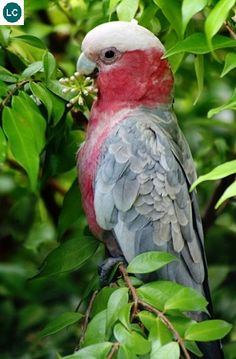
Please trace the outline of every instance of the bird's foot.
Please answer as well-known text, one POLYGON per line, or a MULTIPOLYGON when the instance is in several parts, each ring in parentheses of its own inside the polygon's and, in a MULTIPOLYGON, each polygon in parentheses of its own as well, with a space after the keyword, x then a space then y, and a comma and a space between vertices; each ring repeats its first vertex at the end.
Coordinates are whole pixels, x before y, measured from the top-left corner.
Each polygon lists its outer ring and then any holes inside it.
POLYGON ((121 263, 127 266, 127 263, 124 257, 123 256, 120 256, 116 257, 110 257, 105 259, 98 267, 98 271, 100 278, 100 283, 102 287, 103 287, 109 284, 111 281, 116 271, 119 264, 121 263))

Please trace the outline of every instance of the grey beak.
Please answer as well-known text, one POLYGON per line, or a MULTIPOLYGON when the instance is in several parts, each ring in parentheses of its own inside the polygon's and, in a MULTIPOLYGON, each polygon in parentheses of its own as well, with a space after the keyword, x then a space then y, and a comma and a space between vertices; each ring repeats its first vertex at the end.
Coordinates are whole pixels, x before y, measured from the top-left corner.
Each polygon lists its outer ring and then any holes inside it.
POLYGON ((85 54, 82 52, 77 62, 77 72, 79 72, 79 74, 88 76, 94 74, 97 68, 97 67, 96 63, 87 58, 85 54))

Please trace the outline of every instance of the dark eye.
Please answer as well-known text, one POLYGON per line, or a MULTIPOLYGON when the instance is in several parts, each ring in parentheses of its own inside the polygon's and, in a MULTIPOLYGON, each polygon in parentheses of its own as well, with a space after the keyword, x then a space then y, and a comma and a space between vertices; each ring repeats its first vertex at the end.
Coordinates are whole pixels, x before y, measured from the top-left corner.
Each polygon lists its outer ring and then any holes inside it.
POLYGON ((110 59, 114 57, 115 56, 115 52, 112 50, 107 50, 104 55, 107 59, 110 59))
POLYGON ((112 47, 104 49, 101 52, 100 57, 103 62, 107 64, 111 64, 111 63, 115 62, 120 55, 120 53, 115 47, 112 47))

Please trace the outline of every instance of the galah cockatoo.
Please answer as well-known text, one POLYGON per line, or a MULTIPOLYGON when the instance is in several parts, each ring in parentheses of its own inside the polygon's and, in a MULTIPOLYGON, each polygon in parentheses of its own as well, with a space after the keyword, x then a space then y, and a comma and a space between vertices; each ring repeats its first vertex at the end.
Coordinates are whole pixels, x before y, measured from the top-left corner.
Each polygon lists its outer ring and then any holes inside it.
MULTIPOLYGON (((148 30, 134 23, 116 21, 97 26, 87 34, 82 44, 82 52, 77 63, 77 72, 86 75, 96 75, 96 84, 98 91, 98 98, 93 104, 87 130, 87 137, 78 154, 79 180, 84 208, 90 228, 94 235, 104 241, 111 256, 115 258, 122 255, 128 263, 138 254, 149 251, 163 251, 172 253, 180 259, 167 265, 156 273, 156 278, 173 281, 195 289, 201 293, 210 301, 207 274, 207 267, 204 250, 202 225, 195 193, 188 190, 196 177, 194 166, 189 147, 178 125, 172 109, 173 75, 167 59, 163 58, 164 47, 157 37, 148 30)), ((221 350, 218 342, 199 345, 205 357, 215 359, 222 358, 221 350)), ((193 319, 202 320, 206 319, 206 314, 197 313, 193 319)))

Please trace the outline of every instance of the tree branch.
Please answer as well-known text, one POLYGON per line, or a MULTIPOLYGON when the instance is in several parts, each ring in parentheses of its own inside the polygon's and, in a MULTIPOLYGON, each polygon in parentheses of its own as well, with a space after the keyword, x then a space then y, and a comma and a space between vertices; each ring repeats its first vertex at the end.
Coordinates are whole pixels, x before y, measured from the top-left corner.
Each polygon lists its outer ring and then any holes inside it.
POLYGON ((114 343, 110 352, 107 358, 108 359, 112 359, 114 354, 116 353, 119 348, 119 344, 120 345, 117 341, 116 343, 114 343))
POLYGON ((174 327, 167 317, 164 314, 164 313, 143 301, 137 295, 136 289, 133 286, 131 282, 126 269, 122 263, 119 267, 119 269, 123 276, 124 280, 132 295, 134 302, 134 310, 132 316, 138 315, 137 314, 139 305, 150 312, 154 313, 164 324, 172 333, 176 339, 184 355, 185 359, 191 359, 191 358, 185 346, 184 341, 174 327))
POLYGON ((0 111, 5 107, 17 90, 18 90, 26 84, 30 82, 30 80, 23 80, 23 81, 16 83, 16 84, 15 88, 8 92, 5 98, 1 101, 0 106, 0 111))
POLYGON ((79 350, 80 346, 84 339, 86 330, 87 330, 88 323, 94 301, 98 292, 98 290, 97 290, 95 291, 94 291, 90 299, 88 307, 85 314, 84 321, 82 326, 82 330, 79 342, 80 343, 76 346, 75 351, 79 350))

